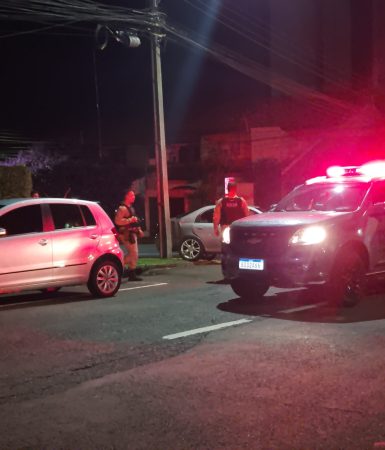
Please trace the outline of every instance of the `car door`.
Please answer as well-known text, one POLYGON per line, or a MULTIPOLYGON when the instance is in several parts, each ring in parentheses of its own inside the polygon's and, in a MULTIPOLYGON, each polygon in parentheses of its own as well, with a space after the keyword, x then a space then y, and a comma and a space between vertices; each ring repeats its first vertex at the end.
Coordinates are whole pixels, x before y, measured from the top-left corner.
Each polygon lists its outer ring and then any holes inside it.
POLYGON ((52 278, 52 242, 50 232, 44 231, 41 204, 32 205, 22 206, 7 212, 3 212, 0 216, 0 228, 6 229, 6 235, 0 238, 0 292, 4 291, 21 289, 32 288, 36 285, 49 284, 52 278))
POLYGON ((53 259, 53 276, 56 281, 61 281, 65 284, 83 282, 88 279, 89 270, 95 258, 97 251, 97 247, 100 240, 100 231, 95 219, 87 206, 83 205, 58 203, 50 203, 49 206, 52 217, 54 231, 52 233, 53 259), (86 208, 87 214, 82 213, 81 208, 86 208))
POLYGON ((385 270, 385 182, 381 181, 376 183, 374 186, 371 194, 372 198, 371 205, 368 209, 366 216, 366 221, 364 229, 364 239, 369 251, 371 267, 375 270, 385 270))
POLYGON ((197 216, 194 222, 192 227, 192 231, 202 242, 204 246, 206 251, 210 253, 217 253, 221 252, 221 245, 220 238, 214 234, 213 220, 214 206, 212 206, 197 216))

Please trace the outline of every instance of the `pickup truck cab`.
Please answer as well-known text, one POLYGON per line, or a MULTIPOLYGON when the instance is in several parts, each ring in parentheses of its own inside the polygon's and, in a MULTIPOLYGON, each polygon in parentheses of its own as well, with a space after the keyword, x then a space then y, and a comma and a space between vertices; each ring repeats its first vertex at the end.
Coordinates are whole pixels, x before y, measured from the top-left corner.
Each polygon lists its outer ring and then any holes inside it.
POLYGON ((315 284, 327 286, 327 298, 339 305, 351 306, 358 302, 364 292, 365 283, 368 276, 385 274, 385 161, 377 161, 358 167, 345 167, 333 166, 327 170, 327 175, 308 180, 288 194, 269 212, 244 218, 234 222, 223 238, 222 272, 236 294, 243 298, 257 298, 263 296, 271 286, 282 287, 311 286, 315 284))

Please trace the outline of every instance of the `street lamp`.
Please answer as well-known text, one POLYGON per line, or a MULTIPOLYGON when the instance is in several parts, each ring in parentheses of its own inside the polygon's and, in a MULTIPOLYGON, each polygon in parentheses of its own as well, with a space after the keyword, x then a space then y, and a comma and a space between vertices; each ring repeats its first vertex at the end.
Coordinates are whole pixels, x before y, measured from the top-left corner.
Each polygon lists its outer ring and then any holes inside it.
MULTIPOLYGON (((157 194, 158 216, 160 244, 160 254, 161 258, 171 258, 172 254, 171 229, 169 200, 169 196, 165 134, 163 96, 161 60, 161 53, 160 44, 163 36, 159 29, 160 21, 156 20, 155 24, 149 31, 151 42, 152 77, 153 93, 155 151, 156 159, 157 183, 157 194)), ((98 47, 102 50, 106 48, 110 36, 114 36, 115 40, 130 48, 137 48, 141 42, 137 34, 131 30, 117 30, 107 26, 98 25, 96 32, 96 39, 98 43, 98 47)), ((150 0, 154 17, 157 17, 158 6, 159 0, 150 0)))

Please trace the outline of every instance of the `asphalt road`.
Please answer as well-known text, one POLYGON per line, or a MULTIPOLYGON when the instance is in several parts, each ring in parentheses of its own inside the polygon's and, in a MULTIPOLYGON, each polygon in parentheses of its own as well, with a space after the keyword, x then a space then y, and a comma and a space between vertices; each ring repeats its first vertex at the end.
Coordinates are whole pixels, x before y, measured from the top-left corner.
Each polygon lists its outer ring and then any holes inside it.
POLYGON ((261 302, 242 303, 221 280, 220 268, 217 264, 201 263, 170 269, 160 269, 144 277, 142 282, 124 283, 117 296, 111 299, 92 299, 83 288, 64 289, 54 297, 45 298, 35 293, 2 297, 0 303, 0 449, 196 449, 368 449, 385 447, 385 293, 380 290, 375 291, 361 304, 352 309, 335 310, 311 291, 271 289, 261 302))

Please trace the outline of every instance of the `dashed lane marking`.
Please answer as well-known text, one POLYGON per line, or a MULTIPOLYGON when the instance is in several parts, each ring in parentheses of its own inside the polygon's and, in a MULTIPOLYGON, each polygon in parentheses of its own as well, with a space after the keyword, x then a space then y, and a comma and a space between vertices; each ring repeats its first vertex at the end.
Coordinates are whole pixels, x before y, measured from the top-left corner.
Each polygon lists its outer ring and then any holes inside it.
POLYGON ((279 311, 280 313, 289 314, 296 312, 305 311, 305 310, 314 309, 320 306, 326 305, 328 303, 324 302, 319 302, 321 303, 316 303, 311 305, 307 305, 299 307, 279 311))
POLYGON ((158 283, 154 284, 141 286, 137 286, 128 288, 119 289, 119 293, 120 291, 124 291, 138 289, 153 287, 165 285, 168 285, 168 283, 158 283))
POLYGON ((163 339, 170 340, 188 336, 207 332, 213 331, 224 328, 243 324, 248 323, 253 321, 250 319, 240 319, 240 320, 229 322, 214 325, 195 329, 169 335, 163 337, 163 339))
MULTIPOLYGON (((8 308, 11 306, 15 306, 15 305, 19 306, 24 305, 31 304, 35 305, 41 303, 46 303, 50 301, 51 300, 55 300, 54 296, 51 298, 47 298, 39 300, 34 300, 23 302, 8 303, 3 305, 0 305, 0 309, 4 308, 8 308)), ((158 283, 154 284, 141 286, 138 286, 127 288, 120 289, 119 292, 122 291, 132 290, 137 289, 160 286, 164 285, 168 285, 168 283, 158 283)))

